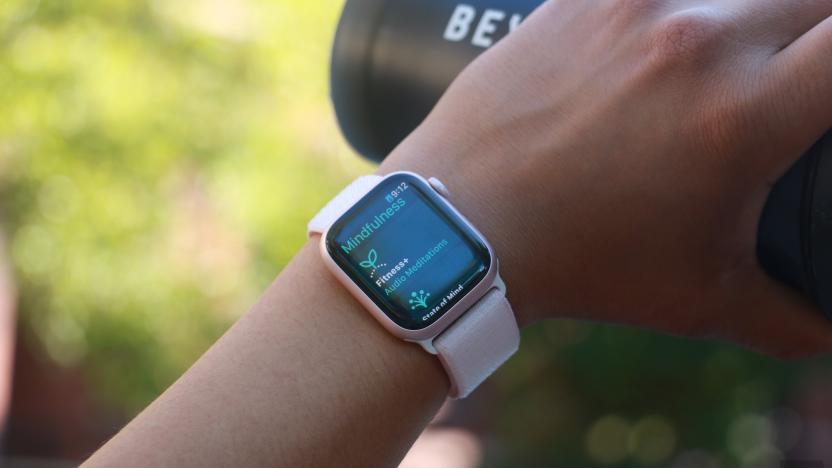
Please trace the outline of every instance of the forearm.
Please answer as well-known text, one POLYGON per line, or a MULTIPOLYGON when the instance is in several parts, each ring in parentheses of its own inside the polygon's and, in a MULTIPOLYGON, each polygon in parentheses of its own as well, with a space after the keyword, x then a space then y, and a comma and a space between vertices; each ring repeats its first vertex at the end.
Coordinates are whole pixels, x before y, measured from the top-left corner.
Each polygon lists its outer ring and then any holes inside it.
POLYGON ((440 406, 447 391, 448 382, 438 361, 415 345, 399 341, 385 332, 324 268, 314 241, 309 241, 248 314, 239 320, 192 368, 128 426, 87 462, 87 466, 264 466, 394 466, 440 406))
MULTIPOLYGON (((450 383, 438 359, 412 343, 404 342, 387 333, 327 270, 319 254, 316 238, 305 246, 258 301, 187 373, 87 462, 89 466, 136 465, 174 466, 241 465, 318 466, 395 466, 444 401, 450 383)), ((504 226, 512 222, 511 176, 505 171, 495 171, 484 162, 504 159, 459 139, 454 122, 443 122, 440 115, 432 123, 414 132, 386 161, 379 172, 409 170, 442 179, 451 190, 451 201, 490 239, 500 259, 501 270, 521 326, 529 321, 529 309, 517 278, 523 263, 504 226)))

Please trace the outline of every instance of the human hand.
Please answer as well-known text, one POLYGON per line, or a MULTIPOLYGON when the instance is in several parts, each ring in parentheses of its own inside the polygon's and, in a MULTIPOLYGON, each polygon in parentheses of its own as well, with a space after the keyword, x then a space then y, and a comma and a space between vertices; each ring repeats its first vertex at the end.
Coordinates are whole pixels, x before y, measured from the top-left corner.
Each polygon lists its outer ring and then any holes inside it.
POLYGON ((492 242, 499 257, 510 297, 522 323, 550 317, 569 317, 632 324, 689 336, 718 336, 785 358, 832 351, 832 328, 806 299, 766 276, 755 256, 757 225, 772 183, 832 124, 832 0, 586 0, 547 2, 516 31, 478 59, 456 80, 431 115, 386 161, 381 171, 408 169, 442 178, 451 189, 452 199, 492 242))

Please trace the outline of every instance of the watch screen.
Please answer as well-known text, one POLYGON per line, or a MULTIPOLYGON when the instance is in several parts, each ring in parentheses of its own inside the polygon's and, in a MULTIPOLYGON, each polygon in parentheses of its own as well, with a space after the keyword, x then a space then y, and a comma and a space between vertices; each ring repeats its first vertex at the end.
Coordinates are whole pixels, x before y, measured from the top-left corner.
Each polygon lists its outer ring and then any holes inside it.
POLYGON ((440 318, 486 276, 491 262, 490 252, 479 236, 468 227, 424 181, 409 174, 396 174, 385 179, 332 225, 326 237, 326 248, 335 262, 395 323, 404 328, 414 330, 425 328, 440 318))

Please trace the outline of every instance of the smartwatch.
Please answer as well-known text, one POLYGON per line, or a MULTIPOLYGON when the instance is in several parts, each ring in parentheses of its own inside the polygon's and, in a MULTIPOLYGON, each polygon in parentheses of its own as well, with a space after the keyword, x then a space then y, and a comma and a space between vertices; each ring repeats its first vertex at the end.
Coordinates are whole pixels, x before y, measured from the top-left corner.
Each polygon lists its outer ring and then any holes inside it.
POLYGON ((490 245, 471 223, 450 204, 446 187, 436 178, 427 179, 410 172, 395 172, 385 176, 363 176, 354 181, 325 206, 308 224, 308 235, 321 234, 320 251, 327 267, 361 304, 391 333, 401 339, 420 344, 427 352, 437 355, 450 377, 450 398, 464 398, 511 356, 519 346, 519 330, 513 313, 505 295, 505 286, 498 273, 498 261, 490 245))

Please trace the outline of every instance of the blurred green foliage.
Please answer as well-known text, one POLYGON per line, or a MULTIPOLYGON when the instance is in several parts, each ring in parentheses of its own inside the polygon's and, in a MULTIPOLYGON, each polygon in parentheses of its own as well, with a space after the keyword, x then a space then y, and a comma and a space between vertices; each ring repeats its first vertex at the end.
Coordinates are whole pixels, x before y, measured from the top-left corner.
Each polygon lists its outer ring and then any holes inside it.
MULTIPOLYGON (((348 180, 371 167, 344 147, 327 100, 327 56, 342 1, 230 0, 2 0, 0 10, 0 221, 9 241, 21 295, 21 320, 54 362, 86 369, 100 397, 129 414, 138 410, 165 388, 243 312, 303 243, 305 221, 348 180)), ((500 404, 480 409, 496 442, 488 444, 487 466, 623 466, 664 466, 678 454, 692 449, 729 467, 772 443, 764 417, 800 384, 809 367, 788 366, 727 346, 687 342, 633 330, 554 321, 528 330, 522 352, 493 379, 492 390, 501 396, 500 404)))
POLYGON ((0 5, 0 205, 21 290, 21 317, 55 361, 67 365, 85 363, 103 396, 132 410, 139 409, 182 372, 256 297, 303 242, 305 222, 341 184, 367 167, 343 147, 327 101, 327 66, 330 43, 340 9, 340 1, 293 2, 260 0, 55 1, 4 0, 0 5))

